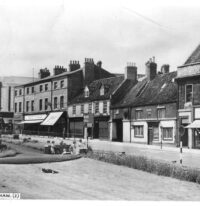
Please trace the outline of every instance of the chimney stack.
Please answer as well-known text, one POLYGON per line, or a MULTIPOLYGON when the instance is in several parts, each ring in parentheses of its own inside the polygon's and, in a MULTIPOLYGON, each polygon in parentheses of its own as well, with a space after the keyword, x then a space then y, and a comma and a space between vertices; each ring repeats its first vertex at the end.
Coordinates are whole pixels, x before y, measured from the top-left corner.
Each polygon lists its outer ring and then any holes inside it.
POLYGON ((69 66, 69 71, 71 72, 76 70, 80 68, 80 66, 79 61, 71 60, 69 66))
POLYGON ((64 66, 55 65, 54 69, 53 70, 54 75, 58 75, 62 73, 67 71, 68 70, 63 67, 64 66))
POLYGON ((84 85, 88 85, 90 83, 95 80, 95 75, 98 75, 96 74, 95 73, 95 66, 94 62, 92 58, 85 58, 85 65, 83 69, 84 85))
POLYGON ((46 68, 42 69, 41 68, 38 74, 38 78, 41 79, 45 78, 49 76, 50 76, 50 71, 46 68))
POLYGON ((169 71, 170 65, 168 64, 163 64, 161 67, 161 72, 162 74, 166 74, 170 72, 169 71))
POLYGON ((102 68, 102 63, 103 62, 99 61, 98 60, 97 65, 99 68, 102 68))
POLYGON ((155 57, 152 58, 151 57, 149 61, 147 61, 146 66, 146 74, 148 81, 150 81, 154 79, 156 77, 157 73, 157 64, 155 62, 155 57))
POLYGON ((126 67, 125 68, 125 79, 130 79, 134 81, 135 83, 137 80, 137 69, 136 64, 132 62, 128 62, 126 67))

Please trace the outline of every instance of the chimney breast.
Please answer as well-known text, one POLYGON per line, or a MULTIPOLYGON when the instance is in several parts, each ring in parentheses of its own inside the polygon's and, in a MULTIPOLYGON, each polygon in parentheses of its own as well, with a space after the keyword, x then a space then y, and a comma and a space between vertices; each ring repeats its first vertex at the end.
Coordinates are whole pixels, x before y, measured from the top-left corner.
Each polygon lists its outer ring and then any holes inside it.
POLYGON ((134 81, 135 83, 137 80, 137 68, 135 63, 129 62, 128 62, 126 67, 125 68, 125 79, 130 79, 134 81))
POLYGON ((69 71, 71 72, 76 70, 80 68, 80 66, 79 61, 77 61, 73 60, 73 62, 71 59, 69 66, 69 71))
POLYGON ((146 74, 148 81, 150 81, 154 79, 156 77, 157 73, 157 64, 153 61, 155 61, 155 57, 153 57, 153 58, 149 60, 146 64, 146 74))
POLYGON ((161 66, 161 73, 164 74, 169 73, 170 64, 169 66, 169 64, 165 64, 161 66))

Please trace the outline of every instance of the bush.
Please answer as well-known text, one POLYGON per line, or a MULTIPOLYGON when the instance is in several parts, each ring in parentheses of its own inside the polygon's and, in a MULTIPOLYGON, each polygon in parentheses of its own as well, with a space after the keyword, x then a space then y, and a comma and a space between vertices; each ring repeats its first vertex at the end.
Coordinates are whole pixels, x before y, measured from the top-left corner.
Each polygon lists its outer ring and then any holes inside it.
POLYGON ((18 134, 14 134, 13 137, 13 139, 19 139, 19 135, 18 134))
POLYGON ((149 159, 148 158, 143 156, 129 155, 122 154, 111 152, 107 152, 97 151, 93 152, 93 151, 88 152, 88 153, 86 157, 106 162, 118 165, 120 165, 152 173, 163 176, 176 178, 182 180, 199 183, 200 185, 200 172, 198 169, 194 169, 187 167, 175 165, 167 162, 162 162, 157 160, 149 159))

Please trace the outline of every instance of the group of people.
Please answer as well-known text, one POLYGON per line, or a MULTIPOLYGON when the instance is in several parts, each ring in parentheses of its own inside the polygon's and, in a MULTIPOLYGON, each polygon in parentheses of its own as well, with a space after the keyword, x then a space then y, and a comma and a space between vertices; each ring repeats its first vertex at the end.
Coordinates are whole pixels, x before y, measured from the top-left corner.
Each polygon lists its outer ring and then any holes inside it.
POLYGON ((52 154, 56 154, 61 153, 62 155, 69 154, 79 154, 80 150, 80 149, 85 147, 85 145, 82 141, 82 139, 78 140, 80 141, 75 140, 74 139, 73 144, 67 145, 62 140, 59 144, 55 144, 55 141, 49 142, 51 141, 47 141, 47 145, 44 147, 50 147, 50 153, 52 154))

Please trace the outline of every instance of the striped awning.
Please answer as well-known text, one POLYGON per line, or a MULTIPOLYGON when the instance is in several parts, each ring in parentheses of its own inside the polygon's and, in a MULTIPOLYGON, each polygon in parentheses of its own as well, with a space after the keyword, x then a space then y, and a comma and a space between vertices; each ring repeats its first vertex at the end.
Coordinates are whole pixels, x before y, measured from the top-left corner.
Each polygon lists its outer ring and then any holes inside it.
POLYGON ((195 129, 196 128, 200 128, 200 120, 196 120, 192 122, 192 123, 185 127, 186 128, 191 128, 195 129))
POLYGON ((64 112, 54 112, 50 113, 46 119, 41 123, 41 125, 46 126, 53 126, 59 119, 63 113, 64 112))

